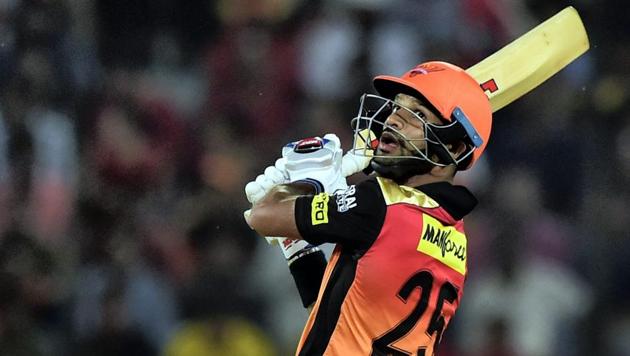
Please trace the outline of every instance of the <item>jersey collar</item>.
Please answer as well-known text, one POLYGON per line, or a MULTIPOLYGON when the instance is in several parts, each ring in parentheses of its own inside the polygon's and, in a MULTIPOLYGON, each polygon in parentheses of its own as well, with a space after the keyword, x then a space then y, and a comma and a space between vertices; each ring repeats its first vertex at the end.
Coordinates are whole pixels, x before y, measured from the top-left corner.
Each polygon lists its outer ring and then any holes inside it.
POLYGON ((465 215, 469 214, 478 203, 476 198, 465 186, 453 185, 448 182, 437 182, 422 185, 415 188, 423 192, 433 199, 449 213, 454 219, 458 220, 462 219, 465 215))

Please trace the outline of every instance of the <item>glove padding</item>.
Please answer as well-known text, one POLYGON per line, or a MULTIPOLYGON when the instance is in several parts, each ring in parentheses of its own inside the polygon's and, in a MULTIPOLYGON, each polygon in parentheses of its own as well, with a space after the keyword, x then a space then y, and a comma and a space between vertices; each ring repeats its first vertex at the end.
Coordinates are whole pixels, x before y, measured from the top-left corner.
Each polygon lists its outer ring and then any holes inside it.
POLYGON ((245 188, 246 195, 249 202, 253 204, 262 199, 273 186, 289 182, 288 175, 284 167, 285 166, 285 162, 284 158, 281 158, 276 161, 274 166, 270 166, 265 169, 264 174, 259 175, 255 180, 248 183, 245 188))
MULTIPOLYGON (((254 204, 264 197, 273 186, 289 182, 288 178, 288 174, 285 169, 285 161, 283 157, 275 161, 274 166, 270 166, 265 169, 264 173, 258 176, 255 180, 248 183, 245 188, 247 198, 250 203, 254 204)), ((273 244, 278 243, 278 239, 274 237, 265 237, 265 238, 269 244, 273 244)), ((245 220, 249 223, 248 220, 251 209, 247 209, 244 213, 245 220)))
POLYGON ((342 174, 342 151, 339 138, 334 134, 326 134, 323 138, 317 137, 309 138, 293 142, 286 145, 282 151, 282 155, 285 160, 285 167, 289 177, 289 181, 294 182, 302 180, 315 180, 322 184, 325 192, 332 194, 338 190, 347 188, 347 184, 345 178, 342 174))
POLYGON ((319 251, 319 247, 315 246, 304 240, 296 240, 278 237, 276 241, 279 245, 286 260, 289 266, 295 261, 300 258, 309 254, 319 251))

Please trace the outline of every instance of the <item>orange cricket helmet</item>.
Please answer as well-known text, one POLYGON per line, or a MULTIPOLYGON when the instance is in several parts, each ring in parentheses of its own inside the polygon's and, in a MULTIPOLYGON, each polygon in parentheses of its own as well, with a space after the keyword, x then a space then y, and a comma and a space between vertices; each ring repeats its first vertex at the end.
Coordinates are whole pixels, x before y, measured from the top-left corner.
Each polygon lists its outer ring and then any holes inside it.
POLYGON ((476 162, 483 152, 489 140, 492 123, 492 111, 489 100, 475 79, 458 66, 449 63, 438 61, 421 63, 400 77, 382 75, 375 78, 373 84, 379 95, 391 100, 399 93, 414 95, 419 95, 428 101, 445 120, 451 122, 455 120, 461 123, 471 141, 475 147, 470 160, 461 169, 468 169, 476 162))

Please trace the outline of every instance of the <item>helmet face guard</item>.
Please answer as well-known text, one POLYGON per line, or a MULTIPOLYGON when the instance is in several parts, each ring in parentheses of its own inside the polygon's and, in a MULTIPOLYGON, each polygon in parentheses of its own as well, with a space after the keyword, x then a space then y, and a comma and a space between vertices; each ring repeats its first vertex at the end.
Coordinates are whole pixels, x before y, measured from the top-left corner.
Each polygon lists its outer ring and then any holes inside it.
POLYGON ((360 100, 359 112, 352 122, 354 134, 353 154, 371 156, 375 158, 406 160, 424 161, 436 166, 447 166, 453 164, 460 169, 467 167, 474 151, 484 143, 461 109, 456 108, 447 124, 439 125, 428 122, 408 108, 390 99, 381 96, 370 94, 364 94, 360 100), (365 135, 365 128, 370 130, 379 138, 383 131, 390 131, 398 140, 400 145, 410 151, 411 155, 393 156, 378 155, 373 143, 361 135, 365 135), (386 118, 396 110, 405 110, 420 123, 424 133, 422 139, 410 139, 393 127, 386 124, 386 118), (460 143, 464 143, 466 147, 465 151, 456 158, 446 145, 460 143))

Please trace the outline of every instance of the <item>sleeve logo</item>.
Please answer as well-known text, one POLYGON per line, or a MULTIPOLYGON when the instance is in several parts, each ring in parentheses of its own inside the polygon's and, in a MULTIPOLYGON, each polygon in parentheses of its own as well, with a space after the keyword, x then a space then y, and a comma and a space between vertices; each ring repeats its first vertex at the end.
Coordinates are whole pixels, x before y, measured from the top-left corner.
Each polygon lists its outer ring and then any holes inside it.
POLYGON ((452 226, 445 226, 438 220, 424 213, 423 218, 423 228, 421 237, 418 245, 417 250, 430 256, 440 261, 451 268, 464 275, 466 271, 467 245, 467 241, 465 235, 457 230, 452 226))
POLYGON ((311 205, 311 217, 312 225, 327 224, 328 222, 328 207, 329 195, 326 193, 321 193, 314 196, 311 205))
POLYGON ((336 197, 337 211, 343 213, 357 206, 356 199, 357 198, 353 196, 356 192, 356 188, 354 184, 345 190, 337 194, 336 193, 336 197))

